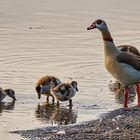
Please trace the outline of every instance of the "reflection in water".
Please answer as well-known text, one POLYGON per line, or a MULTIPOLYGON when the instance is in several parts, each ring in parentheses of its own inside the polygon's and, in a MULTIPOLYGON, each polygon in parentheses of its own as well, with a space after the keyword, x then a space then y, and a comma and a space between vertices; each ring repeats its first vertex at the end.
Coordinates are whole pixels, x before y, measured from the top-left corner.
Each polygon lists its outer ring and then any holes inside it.
POLYGON ((13 110, 15 106, 15 101, 11 101, 13 102, 0 102, 0 113, 4 112, 2 111, 5 110, 13 110))
POLYGON ((72 107, 68 107, 68 108, 55 105, 56 104, 48 104, 46 103, 42 105, 38 104, 38 106, 35 113, 36 117, 42 120, 42 121, 46 121, 48 123, 62 125, 64 125, 76 123, 77 115, 76 111, 73 110, 72 107))
MULTIPOLYGON (((121 84, 117 81, 113 82, 112 81, 109 83, 109 87, 110 91, 114 92, 115 94, 115 100, 118 102, 116 103, 123 104, 124 102, 124 89, 121 84)), ((133 86, 129 88, 129 99, 128 97, 129 103, 130 103, 134 102, 135 96, 136 95, 135 92, 135 87, 133 86)))

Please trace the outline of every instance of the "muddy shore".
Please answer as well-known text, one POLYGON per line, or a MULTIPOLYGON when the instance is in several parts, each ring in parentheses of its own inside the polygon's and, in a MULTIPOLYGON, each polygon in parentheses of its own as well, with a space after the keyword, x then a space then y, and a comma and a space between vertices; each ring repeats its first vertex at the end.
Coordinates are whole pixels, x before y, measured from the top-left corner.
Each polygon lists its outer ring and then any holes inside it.
POLYGON ((49 140, 47 139, 53 140, 57 139, 58 140, 62 140, 60 139, 67 140, 73 140, 84 139, 89 140, 93 139, 102 140, 128 140, 139 140, 140 138, 140 107, 133 107, 129 108, 123 108, 115 110, 103 115, 100 119, 88 122, 78 125, 72 125, 53 127, 49 127, 38 129, 33 130, 15 131, 11 133, 16 133, 22 136, 23 137, 28 138, 32 140, 49 140))

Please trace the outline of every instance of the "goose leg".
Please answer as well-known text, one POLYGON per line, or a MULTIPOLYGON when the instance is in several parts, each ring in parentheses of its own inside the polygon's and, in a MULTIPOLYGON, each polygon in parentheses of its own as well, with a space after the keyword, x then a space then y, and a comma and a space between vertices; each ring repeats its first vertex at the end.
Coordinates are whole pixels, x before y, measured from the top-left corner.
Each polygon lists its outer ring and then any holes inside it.
POLYGON ((137 106, 140 106, 140 89, 138 83, 136 86, 136 90, 138 99, 138 103, 137 106))
POLYGON ((128 107, 128 89, 125 89, 124 92, 124 97, 125 95, 124 102, 124 107, 128 107))

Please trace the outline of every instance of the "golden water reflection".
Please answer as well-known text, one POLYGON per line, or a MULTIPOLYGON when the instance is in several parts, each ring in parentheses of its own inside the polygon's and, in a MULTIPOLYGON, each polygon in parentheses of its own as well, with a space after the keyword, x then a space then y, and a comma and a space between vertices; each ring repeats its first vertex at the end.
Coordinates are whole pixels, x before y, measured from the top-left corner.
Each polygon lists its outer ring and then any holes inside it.
MULTIPOLYGON (((109 83, 109 87, 110 91, 113 91, 111 92, 115 93, 115 99, 117 103, 122 104, 124 103, 124 89, 121 84, 117 81, 112 81, 109 83)), ((135 93, 135 87, 133 86, 129 88, 129 103, 133 103, 135 99, 136 94, 135 93)))
POLYGON ((63 107, 65 106, 58 106, 55 104, 49 104, 45 103, 41 105, 39 103, 35 112, 35 114, 36 118, 40 119, 42 121, 46 121, 44 122, 51 124, 49 123, 53 124, 64 125, 76 123, 77 116, 77 112, 76 111, 72 109, 73 108, 69 106, 63 107))

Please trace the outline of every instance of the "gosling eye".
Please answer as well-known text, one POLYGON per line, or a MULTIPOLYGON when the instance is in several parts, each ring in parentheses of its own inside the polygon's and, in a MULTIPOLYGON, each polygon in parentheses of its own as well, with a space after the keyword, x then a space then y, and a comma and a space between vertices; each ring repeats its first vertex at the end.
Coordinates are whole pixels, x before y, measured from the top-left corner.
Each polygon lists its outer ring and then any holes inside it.
POLYGON ((97 20, 97 24, 100 25, 102 22, 102 20, 97 20))

